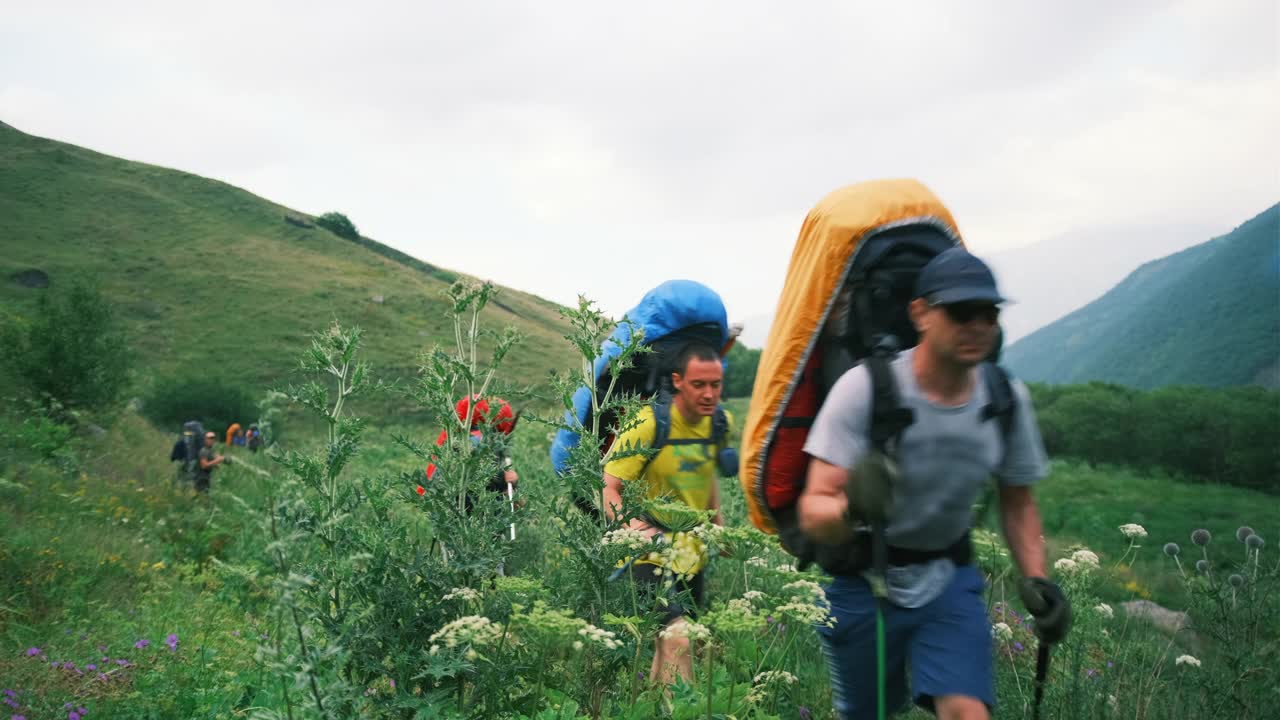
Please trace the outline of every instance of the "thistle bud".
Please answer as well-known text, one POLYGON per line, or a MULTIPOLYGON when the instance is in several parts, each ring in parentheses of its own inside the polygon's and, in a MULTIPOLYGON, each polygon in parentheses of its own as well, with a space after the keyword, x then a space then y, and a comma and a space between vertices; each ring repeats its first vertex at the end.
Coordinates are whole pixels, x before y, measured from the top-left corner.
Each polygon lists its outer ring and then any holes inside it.
POLYGON ((1191 535, 1192 542, 1196 545, 1202 547, 1207 545, 1211 539, 1211 533, 1206 529, 1196 529, 1191 535))
POLYGON ((1238 541, 1245 542, 1248 537, 1255 534, 1255 532, 1250 526, 1242 526, 1237 529, 1236 534, 1238 541))
POLYGON ((1196 569, 1199 573, 1207 575, 1210 569, 1210 564, 1208 560, 1202 559, 1197 561, 1195 565, 1196 569))
POLYGON ((1176 557, 1180 552, 1180 547, 1175 543, 1171 542, 1165 544, 1163 548, 1163 552, 1170 557, 1176 557))
POLYGON ((1246 546, 1251 549, 1261 549, 1265 544, 1263 538, 1253 533, 1246 538, 1246 546))
POLYGON ((1245 582, 1245 578, 1239 574, 1233 574, 1229 576, 1228 581, 1231 586, 1235 588, 1239 588, 1243 586, 1245 582))

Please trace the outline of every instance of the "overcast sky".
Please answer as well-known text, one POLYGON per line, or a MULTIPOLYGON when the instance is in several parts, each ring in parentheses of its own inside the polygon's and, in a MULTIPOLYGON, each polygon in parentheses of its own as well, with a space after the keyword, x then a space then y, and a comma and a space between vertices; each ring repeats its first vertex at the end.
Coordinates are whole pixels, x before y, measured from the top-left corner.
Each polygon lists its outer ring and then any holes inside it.
POLYGON ((305 212, 343 211, 369 236, 431 262, 569 303, 582 292, 618 315, 661 280, 688 276, 720 291, 734 320, 772 314, 799 225, 813 203, 837 186, 866 179, 907 176, 923 180, 951 207, 970 246, 979 254, 1107 227, 1183 224, 1228 230, 1280 199, 1280 24, 1275 0, 1190 2, 680 3, 558 2, 488 3, 77 2, 0 0, 0 119, 27 132, 226 181, 305 212))

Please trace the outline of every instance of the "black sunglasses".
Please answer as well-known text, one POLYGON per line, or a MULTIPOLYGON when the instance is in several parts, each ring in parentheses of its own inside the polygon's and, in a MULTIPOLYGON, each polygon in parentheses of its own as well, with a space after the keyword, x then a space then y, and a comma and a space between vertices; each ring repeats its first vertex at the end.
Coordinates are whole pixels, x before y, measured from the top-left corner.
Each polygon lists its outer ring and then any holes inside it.
POLYGON ((934 304, 933 307, 940 307, 944 310, 951 321, 957 324, 966 324, 979 317, 983 318, 987 323, 993 325, 997 323, 1001 309, 994 304, 982 302, 960 302, 958 303, 934 304))

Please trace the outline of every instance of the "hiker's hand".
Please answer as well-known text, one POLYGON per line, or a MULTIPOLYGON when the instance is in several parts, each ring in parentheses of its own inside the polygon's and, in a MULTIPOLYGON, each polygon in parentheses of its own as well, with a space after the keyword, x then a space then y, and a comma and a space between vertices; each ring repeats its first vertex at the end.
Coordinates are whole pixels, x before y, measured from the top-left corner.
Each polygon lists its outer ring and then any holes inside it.
POLYGON ((1064 638, 1070 628, 1072 621, 1072 613, 1069 601, 1058 585, 1042 577, 1029 577, 1023 579, 1018 587, 1023 604, 1035 619, 1035 631, 1042 641, 1053 644, 1064 638))
POLYGON ((505 470, 503 474, 503 478, 507 484, 514 486, 518 483, 518 475, 515 471, 511 470, 505 470))
POLYGON ((898 475, 897 465, 893 460, 878 451, 872 450, 858 463, 850 471, 845 484, 845 491, 848 502, 848 517, 869 522, 882 522, 887 519, 892 501, 892 490, 898 475))

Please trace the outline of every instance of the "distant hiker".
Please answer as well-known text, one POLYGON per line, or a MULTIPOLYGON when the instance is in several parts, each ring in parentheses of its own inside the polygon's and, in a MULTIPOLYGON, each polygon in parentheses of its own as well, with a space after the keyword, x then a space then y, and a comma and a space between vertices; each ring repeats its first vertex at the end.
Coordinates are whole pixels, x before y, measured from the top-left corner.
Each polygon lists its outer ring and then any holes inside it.
POLYGON ((228 428, 226 432, 226 438, 225 442, 226 446, 230 447, 240 443, 236 443, 236 437, 241 434, 241 425, 237 422, 233 422, 228 428))
POLYGON ((826 651, 836 713, 846 720, 887 716, 912 700, 943 718, 986 718, 995 703, 991 627, 983 599, 983 577, 973 563, 970 528, 980 519, 971 508, 995 474, 1006 539, 1023 578, 1019 588, 1041 640, 1037 677, 1047 668, 1048 646, 1064 636, 1070 625, 1070 605, 1059 588, 1047 580, 1040 517, 1030 487, 1047 473, 1047 464, 1028 391, 996 364, 999 308, 1004 301, 987 266, 964 250, 953 217, 932 192, 915 180, 883 180, 850 185, 828 194, 808 213, 797 240, 769 339, 762 352, 743 439, 742 482, 752 523, 774 534, 803 567, 815 562, 834 577, 825 592, 834 624, 816 627, 826 651))
MULTIPOLYGON (((737 474, 736 454, 726 446, 732 417, 720 404, 724 371, 718 347, 691 342, 676 357, 669 388, 660 393, 654 402, 641 408, 634 424, 618 435, 611 449, 652 448, 658 451, 647 460, 645 455, 631 455, 608 461, 604 473, 604 515, 616 521, 622 503, 623 483, 643 483, 646 498, 667 498, 696 510, 714 510, 713 523, 723 526, 717 474, 737 474)), ((679 547, 685 541, 693 543, 688 549, 697 553, 691 567, 669 568, 641 559, 630 570, 636 580, 662 587, 675 571, 687 576, 676 583, 681 594, 687 592, 692 599, 688 604, 673 597, 666 607, 663 632, 658 637, 650 676, 664 684, 671 684, 677 674, 686 680, 691 679, 690 640, 679 632, 685 617, 697 617, 699 607, 705 605, 705 549, 691 536, 671 537, 670 518, 657 511, 651 517, 631 519, 628 526, 652 538, 662 533, 662 541, 679 547)))
POLYGON ((245 436, 245 445, 251 452, 255 453, 259 451, 263 445, 262 434, 257 424, 251 424, 248 431, 245 436))
POLYGON ((204 430, 202 424, 198 421, 189 421, 183 424, 183 432, 171 450, 170 461, 176 461, 180 463, 175 474, 174 483, 175 487, 194 483, 198 466, 198 455, 203 445, 204 430))
MULTIPOLYGON (((485 441, 485 428, 493 428, 505 439, 514 429, 516 418, 510 405, 502 398, 480 399, 472 406, 468 398, 464 397, 455 404, 455 413, 460 423, 468 423, 470 440, 478 446, 485 441)), ((495 458, 498 470, 485 486, 487 491, 506 498, 513 494, 519 480, 504 441, 497 443, 495 458), (508 494, 508 485, 513 493, 508 494)), ((469 493, 465 499, 466 510, 469 515, 474 509, 475 497, 469 493)), ((442 430, 436 441, 437 447, 444 447, 450 433, 442 430)), ((426 479, 433 479, 438 469, 433 461, 426 468, 426 479)))
POLYGON ((210 431, 205 434, 205 446, 199 451, 198 460, 198 467, 195 474, 194 487, 197 492, 205 493, 209 490, 211 477, 214 468, 228 461, 223 455, 218 455, 214 449, 217 437, 214 432, 210 431))

